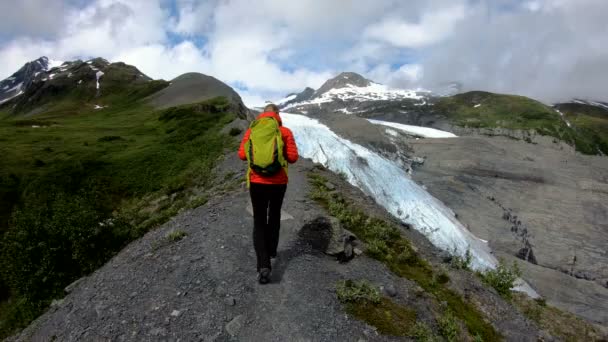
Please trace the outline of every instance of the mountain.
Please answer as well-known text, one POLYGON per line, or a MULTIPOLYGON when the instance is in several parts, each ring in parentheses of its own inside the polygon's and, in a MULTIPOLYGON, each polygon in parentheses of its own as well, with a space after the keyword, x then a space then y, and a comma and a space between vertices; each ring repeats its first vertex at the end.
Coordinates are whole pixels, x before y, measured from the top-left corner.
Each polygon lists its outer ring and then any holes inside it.
POLYGON ((315 92, 315 90, 309 87, 306 87, 302 92, 298 93, 294 93, 288 94, 285 98, 281 100, 276 103, 279 107, 287 107, 292 104, 306 101, 310 100, 313 96, 315 92))
POLYGON ((32 115, 55 110, 65 112, 78 112, 85 108, 101 107, 106 105, 138 99, 165 87, 169 83, 162 81, 154 81, 136 68, 121 62, 111 63, 101 58, 96 58, 85 62, 80 60, 64 62, 61 66, 49 68, 46 56, 27 64, 21 69, 26 76, 20 88, 21 95, 8 99, 0 107, 0 111, 7 112, 13 115, 32 115))
POLYGON ((563 117, 574 130, 578 132, 581 139, 579 146, 588 154, 593 154, 608 155, 608 104, 606 103, 595 101, 573 100, 572 102, 555 104, 554 107, 563 117))
POLYGON ((420 90, 404 90, 394 89, 371 81, 356 73, 350 72, 344 72, 327 81, 318 89, 312 93, 309 87, 296 98, 278 101, 282 110, 313 115, 329 112, 342 112, 348 114, 362 112, 368 112, 374 108, 382 109, 386 106, 405 105, 423 105, 430 94, 426 91, 420 90))
POLYGON ((0 103, 0 111, 14 116, 51 115, 60 115, 80 113, 93 109, 100 109, 110 106, 123 106, 135 101, 143 101, 157 108, 164 108, 203 101, 220 96, 226 97, 235 109, 239 116, 245 118, 249 112, 236 92, 222 82, 212 77, 196 73, 190 73, 179 76, 169 82, 162 80, 153 80, 135 67, 121 62, 112 63, 100 57, 86 61, 77 60, 65 62, 56 68, 50 65, 47 57, 42 57, 23 66, 18 72, 0 83, 6 91, 0 95, 6 98, 0 103))
POLYGON ((16 72, 6 79, 0 82, 0 104, 8 101, 11 99, 20 95, 32 84, 39 74, 49 71, 50 66, 48 57, 41 57, 38 59, 27 63, 16 72))
MULTIPOLYGON (((584 124, 589 121, 579 120, 580 124, 571 124, 560 112, 560 104, 553 107, 527 97, 478 91, 454 94, 455 89, 460 89, 460 84, 452 83, 434 92, 419 89, 413 90, 394 89, 374 82, 352 72, 342 73, 326 82, 312 94, 310 88, 296 97, 292 95, 278 102, 282 111, 305 114, 314 117, 325 117, 333 113, 353 114, 368 119, 386 120, 403 124, 430 127, 451 132, 460 135, 479 134, 499 135, 532 142, 553 138, 573 146, 577 151, 587 154, 607 154, 608 150, 604 142, 605 125, 592 126, 597 130, 593 132, 584 124)), ((598 102, 584 102, 578 100, 579 105, 595 106, 598 110, 608 109, 608 105, 598 102)))
POLYGON ((249 112, 243 103, 241 98, 237 92, 227 85, 213 77, 197 73, 187 73, 177 77, 169 82, 169 86, 149 96, 145 101, 157 108, 165 108, 204 101, 217 97, 225 97, 235 106, 235 110, 241 118, 247 118, 249 112))

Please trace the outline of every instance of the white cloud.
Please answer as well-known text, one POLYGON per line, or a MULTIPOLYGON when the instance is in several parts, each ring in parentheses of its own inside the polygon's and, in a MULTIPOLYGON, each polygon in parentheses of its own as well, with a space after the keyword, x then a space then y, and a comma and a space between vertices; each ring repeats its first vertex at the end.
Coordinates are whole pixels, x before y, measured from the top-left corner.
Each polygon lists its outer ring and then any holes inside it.
POLYGON ((451 32, 456 24, 465 17, 465 7, 461 3, 443 8, 423 13, 418 22, 410 22, 391 15, 387 18, 366 28, 364 32, 364 38, 386 42, 394 46, 405 48, 418 48, 437 43, 448 36, 451 32))
POLYGON ((62 60, 100 56, 112 61, 122 61, 135 65, 152 77, 170 79, 188 70, 202 72, 247 90, 247 97, 254 99, 277 98, 308 86, 317 87, 330 77, 341 71, 355 71, 379 82, 394 86, 408 87, 458 81, 467 87, 535 96, 544 99, 568 98, 573 96, 606 99, 603 91, 608 75, 608 26, 604 23, 608 5, 605 0, 532 0, 522 1, 414 0, 406 2, 397 0, 354 0, 349 2, 313 0, 290 1, 262 0, 253 3, 246 0, 93 0, 86 5, 71 5, 81 0, 66 0, 58 12, 55 0, 45 7, 42 0, 23 0, 14 11, 0 11, 0 25, 5 36, 0 35, 0 78, 7 77, 24 63, 43 55, 62 60), (45 8, 44 15, 53 16, 53 30, 44 31, 50 27, 26 9, 32 6, 45 8), (169 12, 172 5, 176 6, 176 12, 169 12), (183 41, 175 40, 177 34, 183 41))

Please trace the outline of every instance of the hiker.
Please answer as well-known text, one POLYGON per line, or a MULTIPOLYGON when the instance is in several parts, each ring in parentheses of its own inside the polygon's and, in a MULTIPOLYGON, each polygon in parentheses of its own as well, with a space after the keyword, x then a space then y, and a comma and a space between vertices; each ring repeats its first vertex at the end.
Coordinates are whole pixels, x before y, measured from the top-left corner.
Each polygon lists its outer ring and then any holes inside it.
POLYGON ((253 238, 257 259, 258 280, 261 285, 270 282, 271 258, 276 258, 279 238, 281 211, 282 204, 288 181, 288 163, 295 163, 299 157, 297 148, 292 131, 282 125, 282 120, 279 114, 279 108, 273 104, 268 104, 260 115, 251 123, 250 127, 245 133, 238 152, 240 159, 249 162, 247 179, 253 210, 254 221, 253 238))

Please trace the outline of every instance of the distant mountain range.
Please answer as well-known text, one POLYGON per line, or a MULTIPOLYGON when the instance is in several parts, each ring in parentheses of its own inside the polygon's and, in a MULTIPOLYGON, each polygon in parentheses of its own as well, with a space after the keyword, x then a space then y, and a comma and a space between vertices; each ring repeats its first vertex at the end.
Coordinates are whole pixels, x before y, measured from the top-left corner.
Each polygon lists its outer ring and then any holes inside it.
POLYGON ((554 104, 550 106, 523 96, 507 95, 478 91, 455 93, 463 87, 457 83, 448 84, 440 91, 433 92, 422 89, 403 90, 391 88, 374 82, 356 73, 344 72, 327 81, 317 90, 306 88, 300 93, 293 93, 276 102, 283 111, 321 117, 336 113, 351 114, 370 119, 386 120, 403 124, 431 127, 460 134, 481 133, 509 136, 515 138, 533 142, 535 135, 550 136, 566 142, 585 154, 608 154, 608 103, 575 99, 570 102, 554 104))
MULTIPOLYGON (((525 97, 489 93, 479 91, 455 94, 463 87, 457 83, 446 84, 440 91, 431 92, 423 89, 395 89, 375 82, 353 72, 344 72, 328 80, 319 89, 306 88, 302 92, 290 94, 277 102, 281 110, 313 116, 321 116, 334 113, 354 114, 365 118, 386 120, 404 124, 426 126, 462 134, 484 130, 500 130, 498 134, 529 140, 535 134, 552 136, 576 147, 580 152, 588 154, 608 154, 608 103, 578 99, 549 106, 525 97)), ((170 82, 152 79, 133 66, 121 62, 113 63, 101 58, 84 61, 78 60, 61 63, 42 57, 26 64, 7 79, 0 82, 0 112, 16 115, 35 115, 55 111, 78 111, 84 108, 100 108, 151 97, 150 103, 159 106, 193 102, 200 93, 228 96, 238 108, 239 115, 246 117, 249 113, 237 93, 222 82, 212 77, 194 73, 181 76, 170 82)))

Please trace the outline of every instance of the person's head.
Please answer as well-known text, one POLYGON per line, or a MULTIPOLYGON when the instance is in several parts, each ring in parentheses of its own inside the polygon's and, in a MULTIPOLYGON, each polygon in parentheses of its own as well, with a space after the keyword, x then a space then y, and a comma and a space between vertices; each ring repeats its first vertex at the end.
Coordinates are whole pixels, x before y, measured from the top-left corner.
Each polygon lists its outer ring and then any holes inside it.
POLYGON ((269 103, 271 104, 267 104, 264 109, 264 112, 273 112, 278 114, 279 112, 279 108, 275 104, 269 103))

